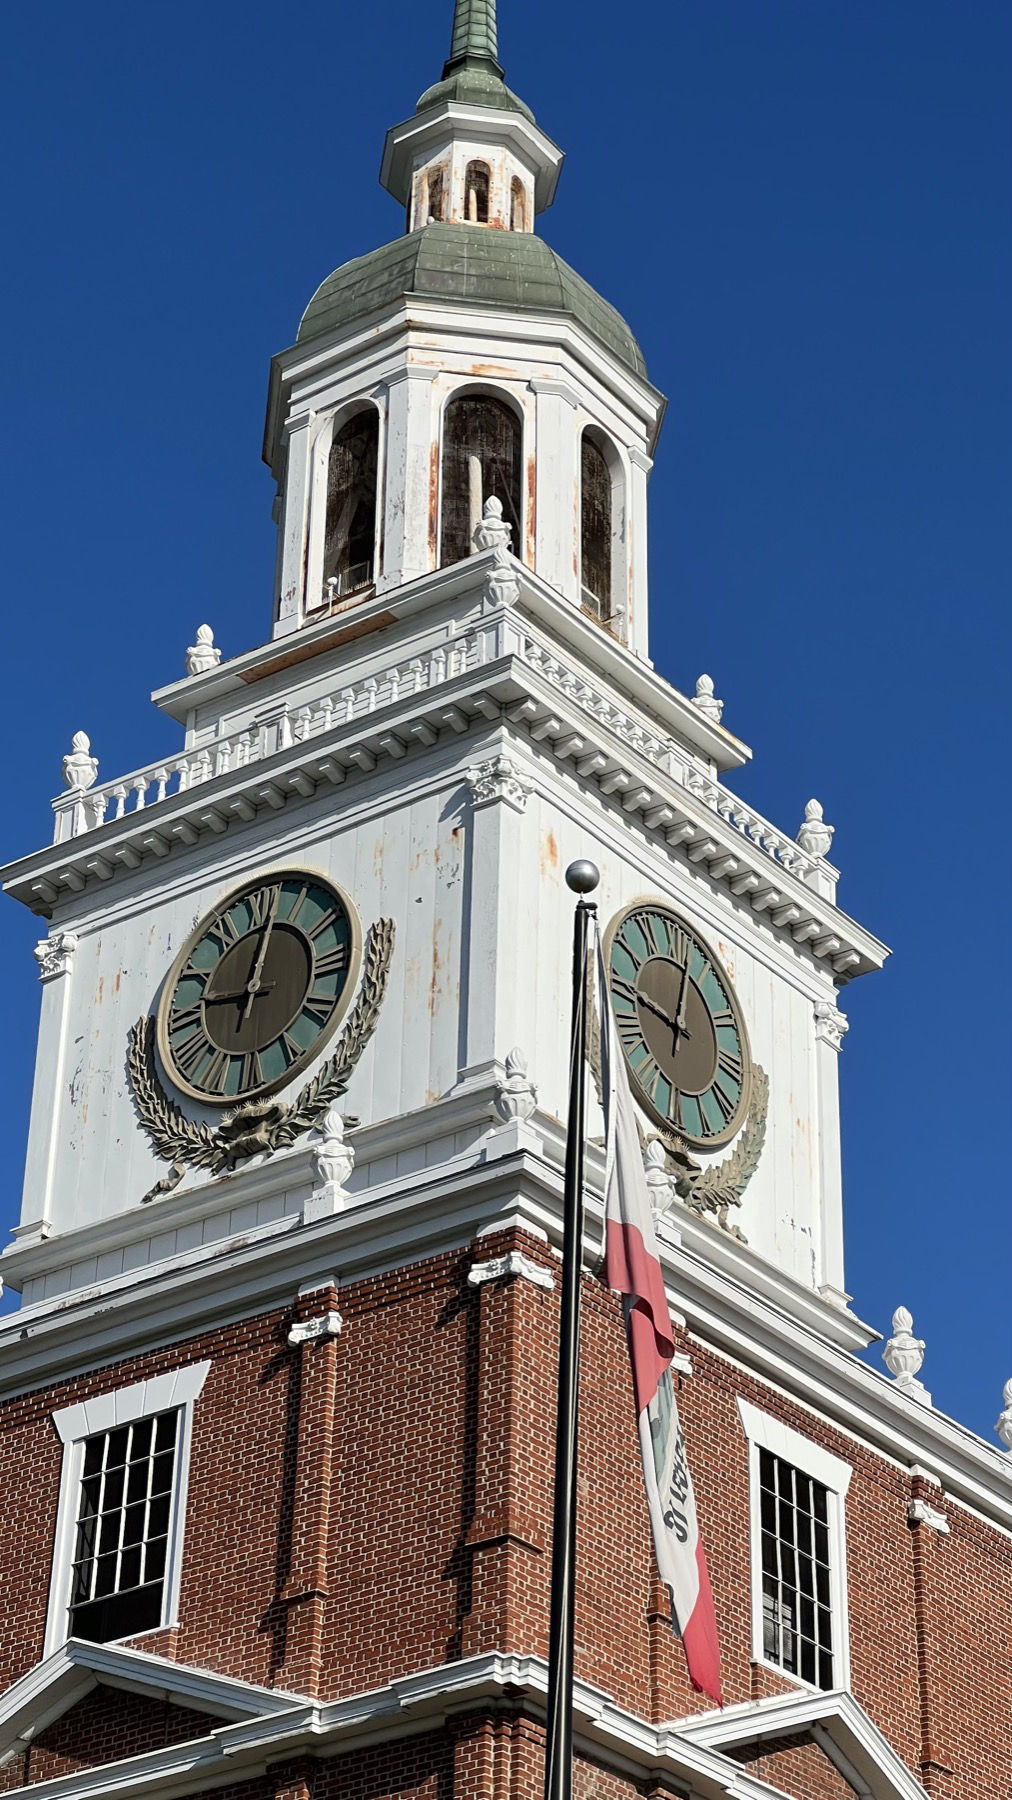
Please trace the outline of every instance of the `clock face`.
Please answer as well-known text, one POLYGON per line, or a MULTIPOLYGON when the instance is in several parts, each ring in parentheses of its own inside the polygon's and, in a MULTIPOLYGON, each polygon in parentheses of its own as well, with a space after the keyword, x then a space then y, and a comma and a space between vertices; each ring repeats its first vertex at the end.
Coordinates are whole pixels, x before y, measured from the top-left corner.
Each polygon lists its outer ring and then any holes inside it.
POLYGON ((656 1123, 696 1147, 705 1149, 726 1142, 742 1124, 748 1101, 750 1060, 744 1024, 729 980, 716 958, 684 919, 665 905, 647 901, 628 909, 610 928, 607 966, 612 1006, 635 1097, 656 1123))
POLYGON ((357 975, 361 936, 353 909, 337 889, 315 874, 283 870, 249 883, 229 896, 197 926, 171 970, 158 1011, 158 1047, 164 1067, 178 1087, 208 1105, 232 1103, 272 1092, 285 1084, 315 1056, 334 1030, 357 975))

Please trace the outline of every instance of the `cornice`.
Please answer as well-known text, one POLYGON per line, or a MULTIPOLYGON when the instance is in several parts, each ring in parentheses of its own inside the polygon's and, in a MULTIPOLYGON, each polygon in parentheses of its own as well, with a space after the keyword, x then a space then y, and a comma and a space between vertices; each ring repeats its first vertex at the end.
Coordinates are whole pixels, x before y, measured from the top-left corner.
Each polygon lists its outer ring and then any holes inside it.
MULTIPOLYGON (((254 1778, 270 1765, 300 1752, 323 1758, 433 1730, 451 1715, 521 1701, 535 1718, 545 1716, 549 1672, 544 1659, 503 1652, 489 1653, 395 1678, 384 1686, 328 1703, 273 1695, 274 1705, 261 1704, 260 1713, 209 1730, 206 1736, 12 1791, 46 1800, 134 1800, 138 1796, 177 1796, 254 1778)), ((779 1791, 752 1776, 722 1752, 682 1735, 678 1724, 656 1726, 614 1703, 608 1694, 577 1679, 573 1696, 574 1744, 578 1752, 634 1777, 666 1777, 680 1787, 688 1784, 697 1800, 781 1800, 779 1791)), ((161 1658, 132 1659, 130 1686, 143 1693, 174 1694, 184 1684, 195 1697, 205 1686, 204 1670, 180 1669, 161 1658)))
MULTIPOLYGON (((562 1126, 537 1113, 531 1122, 494 1131, 444 1166, 355 1195, 345 1211, 307 1225, 295 1216, 28 1308, 0 1320, 0 1397, 10 1397, 207 1329, 291 1304, 298 1288, 318 1273, 322 1281, 336 1270, 341 1287, 467 1247, 482 1236, 514 1226, 559 1246, 562 1214, 562 1126)), ((1001 1530, 1012 1533, 1012 1463, 954 1420, 907 1397, 853 1354, 875 1335, 859 1319, 786 1277, 754 1252, 678 1207, 679 1244, 659 1243, 671 1304, 695 1339, 898 1466, 929 1467, 949 1500, 963 1503, 1001 1530)), ((601 1250, 601 1153, 589 1150, 585 1268, 596 1268, 601 1250)), ((265 1164, 263 1170, 206 1184, 204 1210, 215 1208, 224 1181, 273 1176, 277 1187, 287 1187, 309 1155, 304 1150, 265 1164)), ((160 1231, 171 1196, 144 1211, 152 1232, 160 1231)), ((21 1266, 56 1247, 53 1240, 45 1248, 8 1253, 21 1266)))

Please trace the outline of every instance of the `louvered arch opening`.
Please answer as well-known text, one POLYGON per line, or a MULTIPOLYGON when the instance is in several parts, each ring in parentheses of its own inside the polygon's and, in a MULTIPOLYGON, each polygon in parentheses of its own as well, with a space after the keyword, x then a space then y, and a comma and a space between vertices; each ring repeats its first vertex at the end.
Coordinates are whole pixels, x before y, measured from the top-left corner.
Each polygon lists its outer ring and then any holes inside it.
POLYGON ((473 553, 473 532, 481 517, 485 501, 494 495, 502 504, 504 522, 511 527, 510 547, 514 554, 521 555, 522 430, 519 417, 507 402, 489 394, 466 392, 451 399, 444 413, 440 555, 440 565, 456 562, 473 553))
POLYGON ((379 439, 379 416, 372 406, 357 411, 335 432, 329 453, 324 556, 324 598, 339 598, 372 584, 375 574, 377 487, 379 439))
POLYGON ((613 509, 614 503, 612 473, 602 445, 594 434, 585 430, 581 440, 581 601, 584 608, 602 620, 610 619, 613 608, 613 509))

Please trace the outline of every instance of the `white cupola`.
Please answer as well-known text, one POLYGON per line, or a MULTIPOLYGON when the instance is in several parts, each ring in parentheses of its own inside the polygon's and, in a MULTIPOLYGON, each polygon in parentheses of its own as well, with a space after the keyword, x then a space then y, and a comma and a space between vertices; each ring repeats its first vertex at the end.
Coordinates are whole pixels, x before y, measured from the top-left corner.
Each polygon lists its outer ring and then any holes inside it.
POLYGON ((627 323, 534 230, 535 218, 553 199, 563 154, 505 84, 497 56, 494 0, 456 0, 451 50, 440 81, 421 95, 415 115, 387 133, 380 180, 407 210, 405 235, 337 269, 318 288, 301 321, 295 346, 274 359, 264 451, 279 487, 279 541, 275 633, 279 638, 471 557, 485 504, 497 500, 511 555, 641 657, 647 654, 646 484, 664 401, 647 380, 643 356, 627 323))

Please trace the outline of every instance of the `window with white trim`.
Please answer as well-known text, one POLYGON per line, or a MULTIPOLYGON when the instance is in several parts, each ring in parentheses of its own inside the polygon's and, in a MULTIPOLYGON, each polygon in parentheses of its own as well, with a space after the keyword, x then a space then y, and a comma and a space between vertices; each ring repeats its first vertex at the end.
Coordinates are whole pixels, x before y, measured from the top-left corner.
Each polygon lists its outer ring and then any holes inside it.
POLYGON ((740 1398, 738 1409, 749 1442, 753 1641, 753 1658, 813 1688, 825 1690, 846 1686, 849 1678, 847 1627, 844 1501, 851 1474, 850 1465, 740 1398))
POLYGON ((204 1362, 99 1396, 53 1414, 54 1424, 65 1446, 46 1645, 47 1654, 70 1637, 106 1643, 173 1623, 177 1607, 193 1405, 201 1390, 210 1364, 204 1362))

